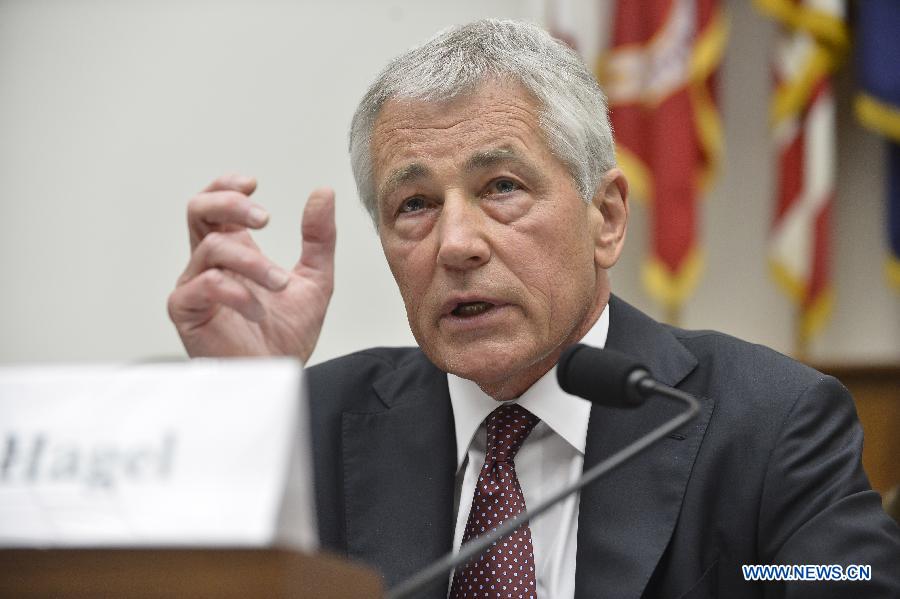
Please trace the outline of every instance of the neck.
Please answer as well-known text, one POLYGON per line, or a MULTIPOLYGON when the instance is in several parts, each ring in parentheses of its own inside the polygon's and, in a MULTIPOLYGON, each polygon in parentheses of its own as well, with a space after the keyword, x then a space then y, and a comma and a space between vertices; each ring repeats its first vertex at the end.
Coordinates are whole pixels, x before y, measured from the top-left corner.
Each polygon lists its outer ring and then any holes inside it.
POLYGON ((566 338, 550 352, 514 375, 500 381, 488 383, 477 383, 483 392, 498 401, 505 401, 518 398, 556 365, 560 356, 565 348, 581 340, 596 323, 608 303, 610 295, 607 291, 598 295, 594 304, 566 338))

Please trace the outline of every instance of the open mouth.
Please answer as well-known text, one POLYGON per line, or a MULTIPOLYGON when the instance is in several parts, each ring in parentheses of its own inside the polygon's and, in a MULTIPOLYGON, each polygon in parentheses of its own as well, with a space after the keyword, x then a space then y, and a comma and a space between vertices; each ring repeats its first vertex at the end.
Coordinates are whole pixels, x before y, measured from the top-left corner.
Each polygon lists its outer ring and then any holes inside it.
POLYGON ((472 317, 477 316, 486 312, 495 306, 495 305, 489 302, 479 301, 474 302, 463 302, 458 304, 451 312, 452 315, 460 317, 472 317))

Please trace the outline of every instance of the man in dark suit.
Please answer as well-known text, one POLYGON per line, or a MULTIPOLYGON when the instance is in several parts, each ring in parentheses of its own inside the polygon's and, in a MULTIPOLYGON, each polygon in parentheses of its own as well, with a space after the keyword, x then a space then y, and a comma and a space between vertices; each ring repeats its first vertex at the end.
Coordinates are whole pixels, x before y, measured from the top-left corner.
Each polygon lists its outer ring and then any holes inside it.
MULTIPOLYGON (((389 265, 401 292, 418 348, 368 350, 309 369, 320 532, 324 546, 373 563, 392 585, 527 503, 531 504, 678 411, 657 401, 630 412, 599 408, 562 392, 553 382, 553 370, 563 348, 579 341, 620 350, 641 359, 659 380, 702 397, 702 415, 663 442, 533 522, 428 592, 431 597, 503 596, 504 584, 526 597, 625 597, 898 596, 900 543, 897 527, 885 516, 860 467, 861 434, 851 399, 838 383, 772 352, 716 333, 683 331, 658 324, 611 295, 608 274, 623 248, 628 213, 626 180, 616 167, 603 94, 575 54, 532 25, 484 20, 445 32, 388 64, 359 105, 351 130, 351 156, 361 198, 373 217, 389 265), (871 580, 862 582, 745 582, 741 564, 871 565, 871 580)), ((236 176, 218 179, 188 205, 193 255, 169 302, 170 313, 190 355, 294 355, 305 361, 313 350, 332 289, 334 240, 333 195, 328 189, 313 191, 303 216, 303 256, 289 273, 262 256, 247 230, 265 225, 266 213, 248 199, 256 182, 236 176)))

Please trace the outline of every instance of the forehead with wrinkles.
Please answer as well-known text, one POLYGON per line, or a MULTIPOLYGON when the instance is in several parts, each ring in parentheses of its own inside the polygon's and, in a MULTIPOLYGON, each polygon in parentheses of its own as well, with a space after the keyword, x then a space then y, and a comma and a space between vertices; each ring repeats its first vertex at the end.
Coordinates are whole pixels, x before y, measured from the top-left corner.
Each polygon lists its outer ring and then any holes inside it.
POLYGON ((382 107, 373 129, 372 148, 376 188, 380 197, 394 178, 406 175, 421 175, 423 169, 436 162, 450 162, 454 167, 477 159, 480 151, 483 160, 490 160, 485 154, 504 150, 517 154, 540 154, 549 153, 540 131, 540 108, 536 100, 521 86, 509 84, 485 83, 469 93, 444 102, 433 102, 405 99, 391 99, 382 107))

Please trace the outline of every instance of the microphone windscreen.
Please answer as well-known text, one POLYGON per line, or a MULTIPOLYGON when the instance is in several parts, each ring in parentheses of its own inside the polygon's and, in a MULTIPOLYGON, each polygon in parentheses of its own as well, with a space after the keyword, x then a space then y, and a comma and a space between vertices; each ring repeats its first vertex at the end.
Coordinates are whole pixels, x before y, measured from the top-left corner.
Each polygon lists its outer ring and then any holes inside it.
POLYGON ((612 350, 595 348, 582 344, 576 344, 563 351, 557 366, 557 377, 560 387, 567 393, 581 397, 597 404, 612 407, 633 407, 641 403, 643 399, 636 385, 636 377, 631 376, 639 370, 646 374, 646 368, 632 357, 612 350))

